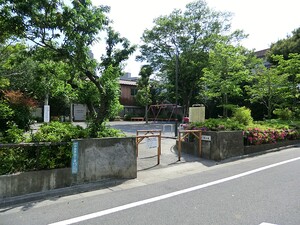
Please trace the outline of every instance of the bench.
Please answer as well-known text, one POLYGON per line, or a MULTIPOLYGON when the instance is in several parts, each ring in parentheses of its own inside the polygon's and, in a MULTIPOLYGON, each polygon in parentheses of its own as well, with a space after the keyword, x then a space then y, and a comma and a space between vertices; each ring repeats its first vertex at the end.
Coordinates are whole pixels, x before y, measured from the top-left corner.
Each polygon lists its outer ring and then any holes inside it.
POLYGON ((144 121, 144 117, 131 117, 131 121, 144 121))

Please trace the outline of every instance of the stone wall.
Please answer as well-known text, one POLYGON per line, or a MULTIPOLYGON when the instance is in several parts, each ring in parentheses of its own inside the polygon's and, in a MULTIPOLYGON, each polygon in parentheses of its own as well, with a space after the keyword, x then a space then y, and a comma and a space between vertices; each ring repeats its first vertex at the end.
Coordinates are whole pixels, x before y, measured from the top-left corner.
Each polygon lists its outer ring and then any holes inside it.
MULTIPOLYGON (((244 151, 243 138, 242 131, 207 131, 202 133, 202 135, 207 137, 206 140, 202 140, 202 152, 200 157, 217 161, 224 160, 224 159, 236 156, 243 155, 244 151)), ((192 155, 198 156, 198 141, 196 140, 193 142, 182 142, 182 151, 192 155)))
POLYGON ((0 200, 7 198, 33 193, 66 187, 87 182, 94 182, 109 178, 121 178, 128 179, 137 177, 137 167, 136 148, 135 138, 113 138, 91 139, 73 140, 78 143, 78 166, 76 175, 73 172, 73 168, 68 168, 48 170, 27 172, 9 175, 0 176, 0 200))
POLYGON ((135 138, 107 138, 103 139, 90 139, 74 140, 73 143, 78 141, 79 150, 78 173, 74 175, 76 183, 80 183, 97 181, 106 178, 124 178, 128 179, 137 177, 137 164, 136 149, 135 138))
POLYGON ((6 175, 0 176, 0 200, 4 198, 17 196, 36 192, 40 192, 70 186, 72 182, 71 172, 71 168, 64 168, 62 169, 58 169, 38 171, 34 171, 15 174, 10 175, 6 175))
MULTIPOLYGON (((202 142, 202 151, 200 157, 217 161, 223 160, 232 157, 255 153, 262 152, 272 149, 281 149, 282 147, 291 146, 295 145, 300 144, 300 140, 288 140, 270 144, 252 145, 248 146, 244 146, 243 139, 242 131, 206 131, 201 134, 206 137, 202 142)), ((198 151, 198 139, 193 142, 182 142, 182 152, 183 152, 197 156, 199 156, 198 151)))
POLYGON ((249 154, 261 152, 266 151, 272 149, 279 149, 283 147, 298 145, 300 144, 300 140, 284 140, 286 141, 282 141, 275 143, 268 144, 254 145, 244 146, 244 154, 249 154))

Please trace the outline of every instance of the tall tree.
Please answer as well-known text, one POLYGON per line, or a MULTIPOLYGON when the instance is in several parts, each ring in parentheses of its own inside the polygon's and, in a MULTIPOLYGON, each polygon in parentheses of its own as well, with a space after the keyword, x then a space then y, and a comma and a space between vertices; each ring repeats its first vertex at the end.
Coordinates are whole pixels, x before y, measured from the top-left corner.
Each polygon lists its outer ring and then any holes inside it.
POLYGON ((269 61, 274 64, 278 63, 277 62, 272 56, 273 55, 282 55, 284 59, 288 59, 290 53, 299 53, 300 55, 300 27, 291 32, 293 33, 292 34, 287 36, 286 38, 279 40, 276 42, 271 44, 270 49, 267 54, 268 60, 269 61))
POLYGON ((251 71, 257 63, 256 57, 252 54, 248 50, 241 46, 227 45, 223 43, 219 43, 215 46, 214 50, 210 51, 209 56, 208 66, 203 69, 204 75, 201 80, 204 82, 205 90, 204 94, 211 99, 219 99, 221 103, 223 110, 223 116, 226 117, 228 116, 228 108, 230 104, 229 98, 242 95, 243 91, 242 84, 248 81, 250 78, 251 71))
POLYGON ((253 76, 252 84, 245 87, 249 95, 249 99, 251 103, 257 102, 262 104, 267 110, 267 118, 271 120, 273 110, 277 107, 283 102, 287 94, 285 86, 286 82, 286 77, 279 75, 276 68, 265 69, 267 68, 261 68, 255 72, 252 76, 253 76))
POLYGON ((178 76, 178 99, 180 103, 184 105, 185 111, 187 111, 188 107, 192 104, 200 89, 200 77, 203 75, 202 70, 206 65, 208 58, 208 53, 218 41, 228 35, 226 38, 231 39, 240 38, 244 36, 239 31, 229 34, 231 14, 227 12, 218 12, 209 8, 206 2, 202 0, 199 0, 188 4, 185 11, 175 10, 169 15, 160 17, 154 20, 154 25, 152 29, 145 30, 142 37, 141 54, 137 59, 151 64, 155 71, 166 84, 165 88, 167 89, 166 96, 169 101, 175 102, 176 82, 176 72, 178 76))
POLYGON ((148 105, 152 103, 150 85, 150 76, 152 75, 153 71, 150 65, 144 65, 141 67, 140 74, 139 72, 140 77, 138 81, 138 87, 137 85, 138 91, 136 97, 137 102, 141 105, 144 106, 145 106, 145 117, 147 125, 148 123, 148 105))
POLYGON ((299 113, 300 109, 300 54, 296 53, 291 53, 288 55, 288 59, 283 59, 285 58, 281 55, 273 56, 273 60, 277 62, 279 64, 276 68, 278 72, 279 75, 285 77, 286 79, 285 85, 286 87, 285 101, 286 107, 290 107, 295 114, 299 113))
POLYGON ((18 90, 32 97, 40 102, 44 101, 45 97, 58 97, 65 102, 66 105, 70 105, 70 102, 75 96, 71 86, 67 81, 70 79, 72 73, 70 65, 63 61, 56 61, 51 51, 47 51, 47 49, 41 48, 30 48, 24 44, 21 43, 13 44, 1 46, 0 57, 2 59, 0 65, 0 76, 6 77, 10 81, 9 90, 18 90))
POLYGON ((99 32, 107 28, 109 21, 105 13, 109 13, 109 8, 103 6, 97 7, 93 6, 90 0, 74 0, 69 4, 64 4, 64 1, 59 0, 43 1, 32 0, 24 1, 6 0, 8 1, 0 1, 0 19, 1 23, 0 32, 1 36, 0 40, 11 38, 17 38, 22 39, 34 46, 44 48, 52 52, 52 60, 62 61, 67 62, 73 71, 68 81, 74 88, 74 84, 78 78, 85 80, 87 77, 95 86, 100 97, 100 102, 97 106, 96 114, 94 116, 94 128, 90 130, 92 136, 97 136, 97 129, 100 129, 104 121, 109 118, 111 112, 116 101, 111 94, 117 93, 110 90, 116 90, 115 85, 111 86, 111 80, 115 83, 116 77, 120 76, 120 63, 127 58, 135 50, 125 38, 120 38, 118 34, 108 29, 108 39, 107 59, 111 56, 116 60, 104 60, 100 67, 100 76, 96 71, 98 67, 98 62, 90 55, 90 47, 97 39, 99 32), (122 45, 123 50, 116 50, 118 43, 122 45))

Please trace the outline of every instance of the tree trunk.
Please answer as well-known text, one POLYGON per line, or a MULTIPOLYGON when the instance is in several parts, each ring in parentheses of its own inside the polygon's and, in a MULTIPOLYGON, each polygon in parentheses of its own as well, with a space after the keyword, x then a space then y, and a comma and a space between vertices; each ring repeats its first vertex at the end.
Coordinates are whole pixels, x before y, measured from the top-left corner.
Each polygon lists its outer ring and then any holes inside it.
POLYGON ((272 108, 271 104, 271 100, 269 98, 268 100, 268 108, 267 106, 268 110, 268 119, 271 119, 272 108))
POLYGON ((148 105, 146 105, 145 108, 145 114, 146 124, 148 124, 148 105))
POLYGON ((227 107, 228 103, 228 97, 226 93, 223 95, 223 117, 226 118, 228 117, 228 111, 227 107))

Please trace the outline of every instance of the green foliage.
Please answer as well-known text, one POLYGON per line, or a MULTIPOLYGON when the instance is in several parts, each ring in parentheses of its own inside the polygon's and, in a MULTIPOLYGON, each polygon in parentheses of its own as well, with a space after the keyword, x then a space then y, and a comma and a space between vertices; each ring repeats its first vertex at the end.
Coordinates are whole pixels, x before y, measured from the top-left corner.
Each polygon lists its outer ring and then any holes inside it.
POLYGON ((134 115, 130 114, 125 114, 124 117, 125 122, 126 121, 130 121, 131 119, 134 115))
POLYGON ((154 70, 159 72, 158 74, 164 82, 162 89, 168 90, 162 93, 162 99, 175 103, 176 81, 176 73, 178 76, 178 100, 179 104, 183 105, 187 111, 190 104, 194 104, 196 100, 197 95, 203 86, 199 80, 203 74, 202 69, 207 65, 208 57, 208 52, 213 48, 215 44, 225 39, 229 41, 235 39, 235 37, 243 38, 241 31, 234 34, 229 33, 231 14, 226 12, 219 12, 209 8, 208 4, 203 0, 199 0, 187 4, 185 10, 175 10, 168 15, 159 17, 154 20, 154 26, 150 29, 145 30, 142 37, 141 54, 137 59, 149 63, 154 70))
POLYGON ((122 110, 123 106, 121 106, 119 101, 120 93, 120 89, 119 82, 118 80, 120 76, 119 70, 120 69, 109 66, 104 72, 101 77, 100 80, 101 85, 102 84, 103 88, 102 93, 100 97, 100 104, 101 109, 106 111, 101 111, 101 112, 106 114, 100 114, 104 121, 119 114, 120 111, 122 110))
POLYGON ((290 53, 300 53, 300 27, 291 32, 293 33, 292 34, 287 36, 286 38, 279 40, 276 42, 271 44, 270 50, 268 52, 268 61, 274 64, 278 64, 277 63, 273 58, 272 55, 282 55, 284 59, 288 59, 290 53))
POLYGON ((6 78, 0 76, 0 88, 2 89, 8 86, 9 86, 9 80, 6 78))
MULTIPOLYGON (((81 127, 66 123, 52 122, 48 124, 43 124, 37 132, 31 135, 31 139, 27 140, 29 142, 52 142, 53 143, 44 146, 29 146, 5 148, 0 149, 0 174, 12 173, 16 172, 40 169, 48 169, 68 167, 70 166, 71 158, 71 139, 82 138, 86 137, 86 131, 81 127), (52 145, 55 141, 58 144, 52 145), (63 144, 59 142, 68 142, 63 144)), ((9 129, 7 131, 7 135, 5 139, 6 143, 19 143, 24 140, 24 131, 19 129, 14 125, 9 129)))
POLYGON ((26 149, 22 147, 16 147, 14 148, 1 148, 0 151, 0 175, 2 175, 19 172, 24 171, 33 170, 31 169, 36 168, 36 153, 34 149, 32 148, 26 149))
POLYGON ((288 59, 284 59, 283 56, 275 56, 272 58, 278 62, 276 69, 277 70, 279 75, 285 77, 284 89, 285 93, 283 91, 284 100, 282 104, 279 106, 284 107, 289 107, 292 111, 296 111, 300 106, 299 102, 300 98, 300 91, 299 87, 300 79, 300 54, 298 53, 290 53, 288 59))
POLYGON ((8 101, 0 100, 0 132, 2 132, 6 130, 7 128, 7 122, 11 120, 14 114, 14 112, 11 108, 7 102, 8 101))
POLYGON ((99 131, 98 130, 97 136, 98 138, 111 137, 125 137, 125 134, 119 130, 117 129, 112 128, 104 126, 103 125, 103 129, 99 131))
POLYGON ((137 102, 142 106, 144 106, 148 105, 152 103, 150 85, 150 77, 153 72, 152 68, 148 65, 143 65, 139 74, 140 76, 140 77, 137 83, 138 83, 138 87, 137 85, 138 91, 136 97, 135 97, 137 102))
MULTIPOLYGON (((4 174, 24 171, 70 167, 72 153, 71 149, 72 149, 71 139, 85 138, 89 135, 88 129, 84 129, 79 126, 75 126, 69 123, 51 122, 52 123, 42 125, 37 132, 31 135, 31 139, 26 140, 29 142, 47 142, 42 146, 28 146, 20 147, 0 148, 0 174, 4 174)), ((23 130, 18 129, 15 125, 13 125, 8 131, 5 141, 10 143, 12 140, 15 144, 25 139, 23 130)), ((118 130, 103 125, 98 129, 97 137, 101 138, 104 137, 123 137, 126 135, 118 130)))
POLYGON ((253 82, 245 87, 249 95, 249 99, 251 103, 257 102, 263 104, 267 111, 268 112, 267 117, 269 120, 272 116, 272 112, 276 106, 281 104, 285 101, 287 92, 285 86, 287 82, 286 77, 279 74, 276 68, 264 69, 266 68, 258 68, 253 75, 253 82))
POLYGON ((211 131, 222 131, 227 130, 225 131, 236 130, 241 130, 245 129, 245 125, 239 123, 238 121, 227 118, 228 119, 208 119, 203 123, 198 123, 200 122, 195 123, 191 123, 187 128, 188 129, 200 129, 204 131, 210 130, 211 131))
POLYGON ((56 121, 52 122, 48 123, 50 124, 43 124, 36 133, 32 135, 32 141, 37 142, 69 142, 72 140, 70 139, 83 138, 87 136, 87 135, 86 131, 81 127, 79 126, 75 126, 70 123, 63 123, 56 121))
POLYGON ((142 106, 150 105, 152 102, 151 98, 150 89, 149 87, 143 87, 143 88, 138 90, 137 95, 135 97, 136 101, 142 106))
MULTIPOLYGON (((35 81, 36 86, 29 82, 31 88, 26 90, 32 91, 36 94, 39 93, 39 97, 44 96, 49 94, 53 96, 65 96, 65 102, 76 97, 73 93, 77 94, 81 93, 72 89, 81 89, 81 82, 86 82, 87 80, 96 87, 96 92, 91 93, 89 97, 94 96, 99 96, 92 101, 86 102, 90 111, 93 115, 94 122, 100 124, 116 115, 121 108, 118 99, 119 93, 117 79, 120 75, 123 61, 127 59, 135 51, 135 46, 131 46, 128 40, 122 37, 109 26, 109 21, 105 14, 109 11, 109 7, 101 6, 97 7, 93 5, 91 1, 73 1, 67 4, 63 1, 30 1, 24 2, 8 0, 0 2, 0 19, 1 23, 0 30, 1 35, 0 39, 5 41, 15 37, 17 41, 19 38, 31 44, 31 48, 29 52, 32 59, 27 61, 27 65, 34 65, 26 71, 31 76, 22 76, 28 78, 37 78, 28 80, 35 81), (101 57, 102 62, 100 63, 93 59, 90 53, 90 47, 98 38, 99 32, 104 30, 107 32, 106 47, 107 53, 101 57)), ((96 136, 96 130, 91 133, 96 136)), ((18 65, 15 60, 14 65, 18 65)))
POLYGON ((293 113, 290 109, 286 108, 280 109, 279 107, 277 110, 276 108, 273 112, 279 119, 284 120, 291 120, 293 117, 293 113))
POLYGON ((233 118, 232 119, 246 126, 251 125, 253 123, 253 119, 251 115, 251 110, 243 106, 244 107, 240 107, 235 109, 233 114, 233 118))
POLYGON ((203 69, 204 75, 202 79, 206 88, 204 94, 210 99, 220 99, 223 110, 223 116, 228 117, 226 105, 230 103, 229 101, 230 97, 242 96, 243 92, 242 84, 248 81, 250 77, 251 71, 258 62, 251 52, 250 52, 241 46, 235 46, 222 43, 217 43, 214 50, 209 53, 209 62, 206 68, 203 69))
POLYGON ((19 143, 24 141, 25 140, 24 131, 23 129, 19 129, 17 125, 11 122, 8 122, 8 128, 4 133, 4 138, 3 136, 2 141, 0 137, 0 142, 5 143, 19 143))
MULTIPOLYGON (((210 131, 237 130, 242 130, 244 138, 244 145, 256 145, 268 143, 275 143, 279 141, 300 139, 300 121, 295 121, 271 120, 255 122, 247 126, 238 122, 237 120, 225 119, 209 119, 202 123, 193 123, 186 125, 185 129, 194 130, 210 131)), ((245 109, 241 109, 242 119, 246 113, 246 118, 250 117, 249 116, 249 112, 245 113, 245 109)))
POLYGON ((70 167, 71 157, 71 140, 73 139, 82 138, 86 137, 87 133, 83 128, 79 126, 75 126, 70 123, 52 122, 48 124, 43 124, 36 133, 32 135, 32 141, 37 142, 69 142, 65 145, 49 146, 41 147, 39 150, 39 169, 46 169, 66 167, 70 167))

